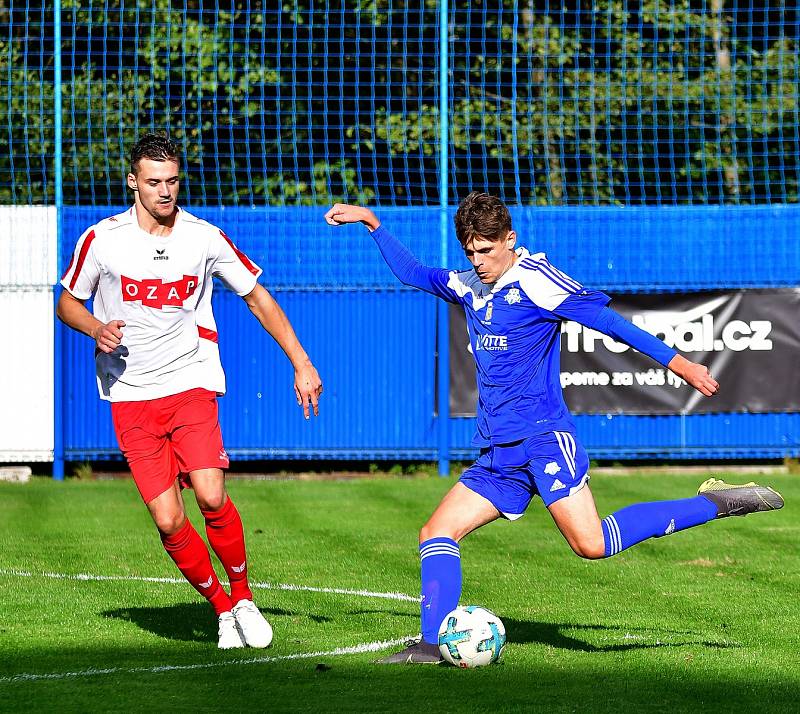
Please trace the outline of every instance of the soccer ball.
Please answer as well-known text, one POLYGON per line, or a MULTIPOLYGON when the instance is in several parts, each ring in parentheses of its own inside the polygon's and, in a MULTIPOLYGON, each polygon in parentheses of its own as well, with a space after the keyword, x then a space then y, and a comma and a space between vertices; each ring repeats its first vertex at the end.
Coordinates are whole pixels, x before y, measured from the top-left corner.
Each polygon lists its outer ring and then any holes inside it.
POLYGON ((506 642, 505 628, 501 620, 493 613, 487 609, 479 606, 462 606, 453 610, 445 617, 439 628, 438 641, 440 651, 446 662, 462 668, 471 668, 487 665, 497 661, 500 657, 506 642))

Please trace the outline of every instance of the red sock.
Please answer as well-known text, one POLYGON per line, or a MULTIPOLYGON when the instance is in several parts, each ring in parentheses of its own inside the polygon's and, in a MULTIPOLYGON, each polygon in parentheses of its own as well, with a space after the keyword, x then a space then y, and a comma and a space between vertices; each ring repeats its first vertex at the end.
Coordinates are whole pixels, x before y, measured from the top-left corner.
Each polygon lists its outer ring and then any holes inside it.
POLYGON ((172 535, 160 535, 165 549, 189 583, 212 604, 217 614, 231 610, 232 604, 230 599, 222 587, 213 569, 207 547, 190 522, 186 520, 185 525, 172 535))
POLYGON ((248 583, 245 544, 242 522, 240 516, 231 499, 228 498, 224 506, 217 511, 202 510, 206 525, 206 531, 209 543, 222 564, 230 580, 231 601, 235 604, 244 599, 252 600, 253 596, 248 583))

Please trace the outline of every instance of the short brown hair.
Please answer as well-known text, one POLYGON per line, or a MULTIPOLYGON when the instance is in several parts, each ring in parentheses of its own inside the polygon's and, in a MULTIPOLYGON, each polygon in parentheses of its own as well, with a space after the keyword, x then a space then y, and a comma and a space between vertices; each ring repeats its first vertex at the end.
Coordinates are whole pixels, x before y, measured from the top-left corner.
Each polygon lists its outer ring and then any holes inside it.
POLYGON ((155 161, 165 161, 170 160, 179 162, 178 149, 176 145, 168 136, 154 133, 149 133, 142 136, 132 148, 130 156, 130 171, 135 175, 138 171, 138 164, 140 160, 145 158, 155 161))
POLYGON ((461 245, 465 246, 477 237, 484 238, 488 240, 502 240, 512 228, 510 212, 503 202, 498 198, 485 193, 474 191, 464 198, 460 204, 455 216, 455 226, 457 239, 461 245))

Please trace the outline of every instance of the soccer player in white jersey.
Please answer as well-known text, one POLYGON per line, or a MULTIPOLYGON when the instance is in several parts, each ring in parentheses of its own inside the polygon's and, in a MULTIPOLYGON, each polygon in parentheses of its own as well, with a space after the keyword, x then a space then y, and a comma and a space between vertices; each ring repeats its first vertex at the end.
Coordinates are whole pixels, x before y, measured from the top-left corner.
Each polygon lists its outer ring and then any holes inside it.
POLYGON ((226 491, 223 471, 230 463, 223 446, 216 399, 225 392, 225 378, 219 358, 216 326, 211 308, 212 276, 217 276, 242 298, 262 326, 278 343, 294 366, 296 398, 307 420, 312 410, 316 416, 322 385, 317 372, 297 338, 285 314, 265 288, 256 281, 262 270, 250 261, 221 230, 177 207, 180 168, 177 147, 166 137, 148 133, 133 146, 127 183, 134 195, 134 205, 125 212, 100 221, 81 236, 61 283, 64 288, 57 306, 57 316, 70 327, 89 336, 96 344, 96 377, 101 399, 110 401, 116 435, 140 493, 161 536, 162 544, 188 582, 213 605, 219 620, 219 648, 268 647, 273 631, 252 600, 241 517, 226 491), (213 569, 208 549, 186 516, 181 490, 191 486, 204 519, 209 543, 222 564, 230 581, 230 594, 224 590, 213 569), (93 316, 83 304, 94 294, 93 316))
POLYGON ((607 558, 648 538, 664 536, 721 517, 782 508, 783 500, 774 490, 754 484, 735 486, 710 478, 692 498, 630 505, 600 520, 588 483, 588 457, 578 439, 560 387, 560 328, 563 320, 573 320, 610 336, 654 358, 708 398, 719 389, 706 366, 691 362, 608 307, 609 296, 590 290, 552 265, 545 255, 517 247, 509 210, 498 198, 474 191, 461 202, 455 217, 456 235, 473 270, 459 272, 423 266, 380 222, 368 208, 337 204, 324 215, 330 226, 360 222, 366 225, 391 270, 402 282, 464 307, 477 374, 478 384, 477 432, 473 444, 481 449, 479 457, 450 490, 420 531, 421 587, 421 640, 386 658, 383 663, 435 663, 442 660, 437 647, 439 626, 446 614, 457 606, 461 590, 460 540, 474 530, 502 517, 513 520, 522 516, 534 494, 541 498, 574 553, 588 559, 607 558))

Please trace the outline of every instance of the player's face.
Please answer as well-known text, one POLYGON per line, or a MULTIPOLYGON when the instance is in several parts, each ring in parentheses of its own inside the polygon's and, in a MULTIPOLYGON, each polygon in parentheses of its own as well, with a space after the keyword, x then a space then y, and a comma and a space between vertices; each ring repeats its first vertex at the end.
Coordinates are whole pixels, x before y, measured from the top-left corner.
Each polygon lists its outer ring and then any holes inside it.
POLYGON ((486 238, 478 236, 464 246, 464 252, 482 283, 491 284, 497 281, 514 263, 517 257, 514 248, 516 237, 515 231, 509 231, 505 237, 499 240, 486 238))
POLYGON ((155 220, 160 222, 171 217, 175 213, 179 184, 179 164, 174 160, 159 161, 143 158, 138 162, 138 170, 136 174, 128 173, 128 186, 135 191, 138 198, 138 202, 155 220))

